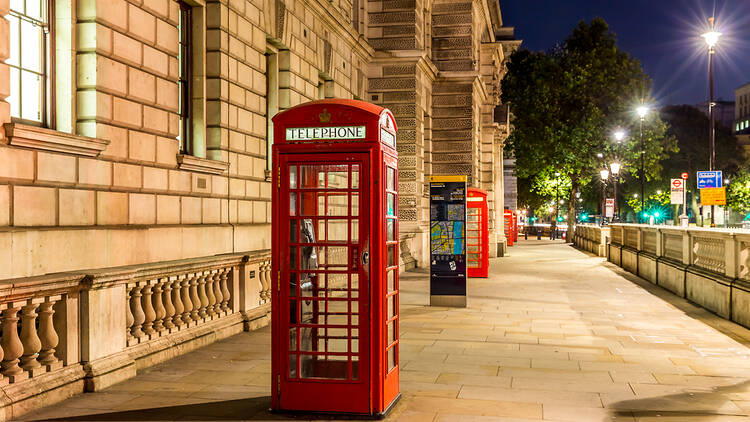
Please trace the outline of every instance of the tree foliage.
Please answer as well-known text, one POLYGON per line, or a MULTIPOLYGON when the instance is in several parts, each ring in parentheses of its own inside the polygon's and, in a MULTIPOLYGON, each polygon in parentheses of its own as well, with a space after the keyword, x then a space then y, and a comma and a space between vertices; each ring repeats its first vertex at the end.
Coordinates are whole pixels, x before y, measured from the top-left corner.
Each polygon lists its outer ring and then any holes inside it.
MULTIPOLYGON (((634 101, 643 97, 650 83, 639 62, 617 48, 616 38, 603 19, 597 18, 588 23, 581 21, 564 42, 547 52, 535 52, 520 50, 512 54, 502 84, 502 100, 510 105, 514 117, 513 121, 514 129, 506 144, 516 157, 516 170, 519 178, 527 179, 538 194, 545 190, 538 185, 550 182, 539 175, 559 171, 570 181, 569 201, 575 201, 574 193, 605 165, 607 161, 616 159, 624 163, 623 172, 631 177, 640 165, 640 122, 633 115, 634 101), (619 146, 612 143, 612 129, 618 126, 628 127, 630 136, 619 146)), ((647 119, 644 134, 646 141, 646 176, 650 179, 657 178, 661 171, 661 163, 671 151, 675 150, 674 140, 664 136, 666 127, 653 112, 647 119)), ((568 219, 571 225, 575 215, 571 212, 568 219)))

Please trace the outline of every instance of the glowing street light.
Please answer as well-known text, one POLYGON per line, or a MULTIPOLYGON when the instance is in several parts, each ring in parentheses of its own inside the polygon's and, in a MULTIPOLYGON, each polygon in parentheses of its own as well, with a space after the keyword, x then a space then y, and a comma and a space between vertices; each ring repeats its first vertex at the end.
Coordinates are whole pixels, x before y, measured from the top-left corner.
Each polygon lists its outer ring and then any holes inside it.
MULTIPOLYGON (((714 110, 715 106, 714 97, 714 65, 715 47, 722 33, 715 31, 715 19, 712 17, 708 19, 710 27, 709 31, 701 35, 706 42, 709 48, 709 108, 710 130, 710 149, 709 170, 713 171, 715 167, 715 119, 714 110)), ((714 220, 714 207, 712 204, 711 209, 711 227, 715 227, 714 220)))
POLYGON ((649 111, 649 109, 644 103, 635 110, 640 118, 640 123, 641 151, 641 166, 640 170, 641 188, 641 209, 644 209, 645 187, 645 156, 644 127, 644 121, 645 117, 649 111))
POLYGON ((615 140, 619 143, 620 142, 624 139, 626 135, 625 131, 621 129, 617 129, 614 133, 615 140))

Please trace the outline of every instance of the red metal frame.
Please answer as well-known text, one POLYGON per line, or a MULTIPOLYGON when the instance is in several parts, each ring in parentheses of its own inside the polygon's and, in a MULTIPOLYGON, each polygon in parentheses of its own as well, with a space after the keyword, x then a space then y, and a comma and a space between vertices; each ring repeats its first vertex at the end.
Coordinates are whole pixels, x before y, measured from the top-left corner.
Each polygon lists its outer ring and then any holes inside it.
POLYGON ((398 176, 395 144, 396 124, 391 111, 359 100, 335 100, 310 101, 274 116, 272 252, 272 408, 276 410, 378 414, 385 412, 398 396, 398 320, 398 176), (307 139, 297 131, 288 132, 298 140, 287 140, 287 128, 364 127, 365 137, 360 139, 307 139))
POLYGON ((467 275, 470 277, 488 277, 489 263, 489 234, 487 193, 483 190, 477 188, 469 187, 467 190, 467 211, 466 234, 467 258, 467 275))

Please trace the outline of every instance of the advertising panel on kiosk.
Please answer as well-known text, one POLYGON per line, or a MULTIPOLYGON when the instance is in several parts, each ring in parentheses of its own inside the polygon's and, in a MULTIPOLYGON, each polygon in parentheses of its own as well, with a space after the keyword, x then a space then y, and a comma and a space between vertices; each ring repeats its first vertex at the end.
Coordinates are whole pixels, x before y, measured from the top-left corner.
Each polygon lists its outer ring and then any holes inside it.
POLYGON ((398 172, 395 119, 388 109, 360 101, 329 99, 300 104, 273 117, 272 252, 272 390, 271 407, 276 411, 340 413, 373 416, 385 414, 399 398, 399 331, 398 172))
POLYGON ((435 306, 445 306, 462 307, 466 306, 466 212, 466 176, 430 176, 430 305, 435 306))

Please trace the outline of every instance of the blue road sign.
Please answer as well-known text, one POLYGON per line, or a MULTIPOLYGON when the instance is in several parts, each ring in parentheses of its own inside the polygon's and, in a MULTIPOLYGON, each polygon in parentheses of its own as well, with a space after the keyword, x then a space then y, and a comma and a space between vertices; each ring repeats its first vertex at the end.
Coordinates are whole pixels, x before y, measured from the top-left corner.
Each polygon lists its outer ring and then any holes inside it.
POLYGON ((723 180, 722 171, 697 171, 697 185, 698 189, 709 188, 718 188, 723 186, 723 180))

